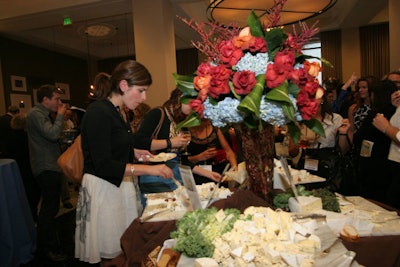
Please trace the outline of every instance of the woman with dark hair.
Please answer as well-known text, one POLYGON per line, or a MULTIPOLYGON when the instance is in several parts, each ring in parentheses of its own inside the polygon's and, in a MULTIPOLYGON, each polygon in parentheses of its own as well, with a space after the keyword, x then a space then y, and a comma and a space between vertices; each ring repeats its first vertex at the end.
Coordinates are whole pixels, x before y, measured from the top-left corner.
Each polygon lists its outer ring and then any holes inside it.
POLYGON ((147 151, 134 149, 134 139, 129 125, 120 112, 125 107, 133 109, 142 102, 146 100, 146 92, 152 82, 151 75, 143 65, 133 60, 128 60, 117 65, 111 76, 103 73, 97 74, 95 86, 95 92, 99 93, 87 109, 82 121, 81 128, 82 148, 84 156, 84 174, 80 191, 76 215, 75 248, 75 257, 90 263, 95 263, 116 257, 121 253, 120 239, 123 233, 130 224, 141 212, 140 194, 137 186, 138 176, 146 174, 159 176, 163 178, 171 178, 174 174, 165 164, 153 165, 133 164, 134 158, 152 155, 147 151))
POLYGON ((370 89, 373 84, 377 82, 376 78, 372 76, 363 77, 358 79, 355 87, 358 94, 357 102, 349 107, 348 115, 351 125, 349 133, 351 139, 355 132, 360 128, 363 121, 368 115, 371 110, 371 94, 370 89))
MULTIPOLYGON (((169 99, 160 107, 154 108, 147 113, 138 131, 135 135, 135 148, 149 150, 156 154, 163 152, 179 152, 179 148, 186 146, 190 140, 190 136, 185 136, 176 130, 176 125, 180 122, 184 120, 191 110, 189 106, 180 102, 183 93, 178 89, 174 89, 171 93, 169 99), (161 122, 161 127, 158 133, 153 137, 154 132, 160 122, 161 122)), ((177 187, 173 181, 164 179, 162 177, 151 175, 142 175, 140 178, 140 187, 142 195, 142 203, 145 203, 144 194, 148 193, 167 192, 175 190, 177 187)), ((178 164, 178 157, 168 162, 169 166, 173 169, 175 178, 181 182, 182 182, 179 171, 178 164)))
POLYGON ((350 126, 349 119, 343 119, 339 114, 332 112, 330 103, 327 99, 329 94, 325 92, 322 98, 318 100, 319 102, 318 112, 315 118, 321 122, 325 133, 325 137, 320 136, 302 124, 300 142, 295 145, 290 141, 289 154, 293 157, 292 161, 297 168, 302 169, 307 169, 312 173, 328 179, 332 177, 332 173, 336 170, 332 170, 331 166, 325 166, 324 159, 322 157, 329 159, 330 155, 336 154, 336 146, 343 152, 347 152, 351 148, 350 140, 347 134, 350 126))
POLYGON ((394 113, 396 109, 391 103, 391 94, 397 90, 396 86, 392 81, 385 80, 371 86, 371 111, 363 121, 362 125, 354 135, 354 145, 358 158, 358 170, 359 174, 357 180, 357 185, 361 196, 373 199, 378 201, 385 202, 387 189, 390 182, 390 176, 388 172, 389 168, 389 162, 388 157, 391 139, 372 125, 373 119, 377 114, 381 114, 389 119, 394 113))

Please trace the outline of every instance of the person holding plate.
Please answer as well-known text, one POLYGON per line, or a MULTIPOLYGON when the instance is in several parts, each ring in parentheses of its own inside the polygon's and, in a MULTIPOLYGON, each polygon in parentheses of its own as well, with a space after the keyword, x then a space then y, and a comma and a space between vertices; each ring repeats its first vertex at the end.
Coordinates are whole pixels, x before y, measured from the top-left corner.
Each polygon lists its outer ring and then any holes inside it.
POLYGON ((121 253, 120 238, 126 229, 141 212, 142 208, 138 190, 137 176, 148 174, 170 179, 173 175, 172 170, 164 164, 153 165, 133 164, 134 157, 151 156, 151 152, 134 149, 134 137, 131 132, 130 124, 121 113, 125 108, 134 109, 137 105, 146 100, 146 92, 152 82, 151 73, 141 64, 132 60, 127 60, 117 65, 111 76, 105 73, 99 73, 95 79, 95 93, 102 95, 94 98, 95 101, 90 104, 83 118, 81 128, 82 148, 84 156, 84 174, 79 194, 76 216, 75 243, 75 257, 83 261, 91 263, 104 262, 117 256, 121 253))
MULTIPOLYGON (((179 171, 177 152, 186 146, 190 141, 190 135, 184 135, 179 131, 176 130, 176 126, 179 122, 183 121, 192 109, 187 104, 181 104, 180 99, 183 93, 178 89, 174 89, 171 93, 169 99, 160 107, 154 108, 147 113, 140 127, 135 135, 135 148, 149 150, 155 155, 152 161, 157 160, 159 157, 161 162, 166 160, 161 157, 156 156, 161 153, 167 153, 167 165, 173 169, 174 177, 182 184, 182 180, 179 171), (157 130, 159 123, 161 127, 157 130), (173 154, 174 158, 170 157, 173 154)), ((176 189, 177 185, 170 179, 164 179, 160 176, 148 175, 141 175, 139 184, 142 195, 142 204, 145 205, 145 200, 144 195, 148 193, 170 192, 176 189)))

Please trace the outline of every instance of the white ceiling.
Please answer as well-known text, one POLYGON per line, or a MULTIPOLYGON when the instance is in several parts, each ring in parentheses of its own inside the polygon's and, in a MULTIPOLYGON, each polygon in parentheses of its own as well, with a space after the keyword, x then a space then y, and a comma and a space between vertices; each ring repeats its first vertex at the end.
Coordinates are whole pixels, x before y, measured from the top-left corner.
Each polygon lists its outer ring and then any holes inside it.
MULTIPOLYGON (((98 59, 134 55, 133 25, 132 14, 132 1, 146 1, 144 0, 70 0, 66 1, 46 0, 0 0, 0 35, 23 42, 87 59, 89 53, 98 59), (112 26, 116 33, 108 38, 93 40, 85 35, 85 27, 99 23, 104 23, 112 26), (69 26, 62 26, 63 18, 68 16, 72 18, 73 24, 69 26)), ((335 6, 321 15, 306 22, 310 25, 318 20, 318 26, 322 31, 350 27, 357 27, 376 22, 388 21, 387 0, 337 0, 335 6)), ((176 15, 187 18, 192 18, 198 21, 206 21, 207 0, 169 0, 172 4, 176 15)), ((175 25, 175 40, 177 49, 190 48, 190 41, 197 38, 196 33, 176 18, 175 25)))

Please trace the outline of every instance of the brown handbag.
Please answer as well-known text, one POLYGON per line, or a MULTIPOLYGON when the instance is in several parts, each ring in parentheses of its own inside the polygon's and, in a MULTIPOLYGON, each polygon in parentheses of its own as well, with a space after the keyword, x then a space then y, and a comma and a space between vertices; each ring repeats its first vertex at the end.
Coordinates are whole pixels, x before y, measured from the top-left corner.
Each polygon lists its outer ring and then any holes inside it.
POLYGON ((83 175, 83 171, 84 159, 81 143, 81 135, 78 135, 71 146, 66 149, 60 156, 57 161, 57 163, 65 176, 70 179, 79 184, 82 182, 83 175))

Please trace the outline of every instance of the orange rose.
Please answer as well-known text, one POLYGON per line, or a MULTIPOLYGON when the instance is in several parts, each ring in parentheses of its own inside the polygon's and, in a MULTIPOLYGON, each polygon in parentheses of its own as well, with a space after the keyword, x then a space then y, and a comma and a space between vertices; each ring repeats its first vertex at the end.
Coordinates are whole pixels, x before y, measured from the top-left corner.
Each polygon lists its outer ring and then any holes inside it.
POLYGON ((238 36, 233 37, 233 44, 237 47, 241 48, 243 50, 248 50, 251 44, 255 42, 255 37, 251 35, 250 27, 244 27, 240 32, 238 36))
POLYGON ((311 76, 316 77, 317 77, 319 73, 322 69, 320 64, 317 62, 312 62, 306 61, 303 63, 305 68, 311 76))
POLYGON ((195 77, 193 82, 195 89, 199 91, 204 90, 208 90, 212 76, 210 75, 207 75, 203 76, 197 76, 195 77))

